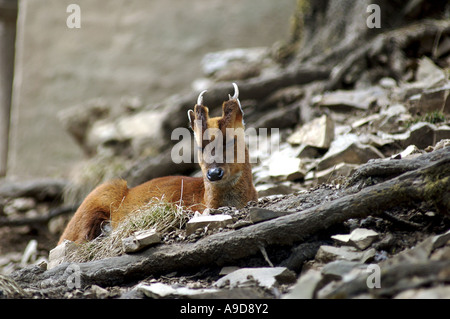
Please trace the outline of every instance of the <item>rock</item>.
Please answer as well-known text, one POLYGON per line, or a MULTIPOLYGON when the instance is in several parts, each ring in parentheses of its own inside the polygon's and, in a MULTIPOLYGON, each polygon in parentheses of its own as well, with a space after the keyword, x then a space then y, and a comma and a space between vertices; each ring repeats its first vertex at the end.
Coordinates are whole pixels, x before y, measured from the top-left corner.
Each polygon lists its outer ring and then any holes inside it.
POLYGON ((409 98, 408 103, 408 108, 410 113, 415 114, 424 114, 432 112, 441 112, 448 115, 450 114, 450 84, 449 84, 436 88, 425 90, 421 94, 415 95, 409 98))
POLYGON ((207 208, 200 214, 203 216, 212 215, 216 215, 223 214, 223 211, 219 209, 211 208, 207 208))
POLYGON ((257 299, 266 298, 262 289, 252 287, 229 289, 203 288, 194 288, 173 286, 162 283, 155 283, 147 284, 141 283, 120 297, 123 299, 136 299, 146 297, 157 299, 162 298, 189 299, 257 299))
POLYGON ((422 154, 422 152, 414 145, 409 145, 405 150, 397 154, 392 155, 391 158, 392 159, 402 159, 410 157, 412 157, 412 155, 416 155, 418 156, 422 154))
POLYGON ((433 148, 433 150, 438 150, 443 148, 448 147, 450 146, 450 139, 441 139, 433 148))
POLYGON ((317 270, 310 269, 306 273, 301 275, 299 279, 289 290, 285 295, 283 295, 282 299, 310 299, 314 298, 314 295, 317 288, 322 279, 321 273, 317 270))
POLYGON ((450 139, 450 126, 446 125, 442 125, 444 126, 441 126, 435 130, 435 137, 434 139, 435 141, 448 140, 450 139))
POLYGON ((7 214, 10 209, 16 212, 25 212, 35 208, 36 206, 36 200, 33 198, 17 198, 12 200, 5 210, 7 214))
POLYGON ((416 145, 420 149, 424 149, 428 146, 434 145, 436 141, 443 139, 450 138, 450 128, 443 126, 439 128, 432 124, 423 122, 412 125, 409 131, 409 136, 404 140, 403 144, 406 148, 406 146, 412 144, 416 145))
POLYGON ((282 128, 286 128, 293 127, 298 124, 299 118, 298 120, 299 115, 298 104, 292 104, 275 109, 269 112, 253 115, 254 120, 253 121, 252 126, 257 129, 269 129, 276 128, 274 129, 282 128))
POLYGON ((65 260, 66 256, 67 256, 75 250, 77 249, 77 245, 73 242, 68 240, 64 240, 63 242, 51 250, 49 254, 49 258, 48 269, 51 269, 66 261, 65 260))
POLYGON ((230 61, 227 67, 218 71, 214 73, 214 79, 217 81, 228 81, 243 80, 254 77, 259 76, 261 72, 261 66, 256 63, 247 63, 243 61, 230 61))
POLYGON ((414 246, 406 249, 398 253, 394 256, 379 263, 381 267, 399 264, 400 263, 411 263, 424 262, 428 260, 431 253, 433 249, 433 240, 434 236, 429 236, 424 240, 420 242, 414 246))
POLYGON ((249 218, 251 222, 256 223, 276 218, 290 214, 289 212, 275 211, 262 208, 254 207, 253 207, 249 209, 249 218))
POLYGON ((94 294, 95 298, 102 299, 106 298, 111 295, 110 294, 109 291, 97 285, 92 285, 91 288, 92 293, 94 294))
POLYGON ((446 80, 446 72, 439 67, 428 57, 425 56, 419 60, 418 67, 416 74, 416 81, 425 85, 429 88, 434 86, 446 80))
POLYGON ((361 250, 363 250, 370 246, 379 236, 379 234, 373 230, 362 228, 355 228, 350 234, 346 235, 335 235, 330 237, 344 244, 351 245, 361 250))
POLYGON ((334 166, 329 168, 322 171, 317 172, 311 176, 317 180, 318 183, 324 183, 330 181, 330 182, 338 178, 351 176, 356 169, 357 169, 359 165, 355 164, 339 163, 334 166))
POLYGON ((393 299, 450 299, 450 286, 438 286, 430 288, 411 289, 403 291, 396 295, 393 299))
MULTIPOLYGON (((424 149, 427 147, 435 144, 436 136, 436 132, 438 129, 435 125, 425 122, 420 122, 413 125, 409 128, 407 132, 400 134, 391 134, 381 133, 381 138, 386 139, 391 139, 399 143, 403 147, 405 148, 410 145, 416 145, 420 149, 424 149)), ((440 131, 440 136, 444 136, 447 134, 447 130, 445 128, 440 131)), ((450 136, 450 129, 448 132, 450 136)))
POLYGON ((185 287, 175 287, 163 283, 141 284, 136 287, 136 290, 143 292, 147 297, 151 298, 155 298, 180 297, 188 298, 207 293, 214 293, 220 291, 217 289, 193 289, 185 287))
POLYGON ((219 229, 220 228, 224 228, 228 225, 233 223, 232 217, 229 215, 220 214, 216 215, 200 216, 194 217, 189 220, 186 225, 186 235, 188 236, 194 233, 197 229, 206 227, 211 230, 219 229))
POLYGON ((256 282, 258 286, 270 289, 280 284, 294 283, 296 279, 295 273, 284 267, 268 267, 266 268, 243 268, 235 271, 223 277, 214 283, 214 286, 221 288, 229 284, 230 288, 241 287, 252 285, 256 282))
POLYGON ((169 285, 161 283, 154 283, 149 285, 141 284, 138 285, 137 290, 144 292, 145 295, 151 298, 162 298, 170 296, 176 294, 176 289, 169 285))
POLYGON ((382 117, 382 115, 378 113, 376 113, 365 117, 361 118, 352 123, 351 127, 354 129, 355 129, 364 125, 381 119, 382 117))
POLYGON ((305 172, 301 170, 301 166, 302 162, 301 159, 293 157, 286 157, 283 153, 279 152, 272 155, 269 161, 268 169, 268 173, 274 180, 279 181, 291 181, 305 177, 305 172))
POLYGON ((372 134, 362 134, 358 137, 361 143, 373 146, 379 149, 387 145, 394 143, 394 139, 383 139, 382 137, 372 134))
POLYGON ((380 116, 380 118, 374 121, 374 126, 380 130, 387 132, 394 132, 392 133, 398 132, 400 127, 402 127, 404 123, 411 119, 411 115, 407 111, 406 107, 401 104, 394 104, 378 113, 380 116))
POLYGON ((227 69, 230 64, 233 63, 239 62, 243 65, 247 65, 251 64, 253 65, 261 63, 267 55, 267 48, 263 47, 258 47, 254 48, 250 48, 244 49, 245 48, 230 49, 217 52, 208 53, 202 58, 201 64, 203 72, 207 75, 212 75, 217 72, 223 70, 227 69))
POLYGON ((259 184, 255 185, 259 197, 263 197, 272 195, 276 195, 281 194, 281 195, 294 193, 294 192, 299 190, 299 188, 294 184, 292 182, 286 181, 287 182, 273 183, 269 183, 259 184))
POLYGON ((291 135, 289 136, 287 140, 290 144, 295 145, 308 145, 323 149, 328 149, 330 145, 334 138, 334 123, 332 119, 327 115, 322 115, 321 117, 317 118, 306 124, 301 127, 291 135))
POLYGON ((306 145, 304 144, 299 147, 297 157, 300 158, 317 158, 321 156, 322 156, 323 151, 322 150, 310 145, 306 145))
POLYGON ((433 250, 439 248, 440 248, 447 244, 450 240, 450 231, 449 229, 446 233, 439 235, 434 236, 432 240, 432 248, 433 250))
POLYGON ((384 77, 379 81, 379 85, 383 88, 387 89, 391 89, 397 86, 397 83, 395 79, 388 77, 384 77))
POLYGON ((345 134, 347 135, 340 136, 332 142, 331 146, 327 153, 322 158, 317 165, 317 169, 320 171, 334 166, 340 163, 357 164, 362 164, 367 162, 368 160, 376 158, 384 158, 383 154, 374 147, 360 143, 357 136, 353 134, 345 134))
POLYGON ((166 142, 163 137, 162 119, 166 116, 163 112, 155 110, 151 110, 147 111, 144 111, 117 119, 118 120, 116 124, 120 136, 122 140, 131 140, 134 148, 141 150, 145 145, 150 145, 154 148, 159 148, 166 142))
POLYGON ((107 117, 110 113, 110 107, 105 99, 95 99, 90 101, 89 101, 82 105, 78 105, 62 110, 57 115, 65 128, 74 138, 86 154, 90 155, 95 151, 85 144, 88 132, 93 124, 98 121, 107 117))
POLYGON ((122 245, 125 252, 128 253, 136 252, 144 248, 161 242, 161 237, 159 233, 154 229, 150 229, 148 230, 144 230, 135 232, 132 236, 122 239, 122 245))
POLYGON ((265 110, 279 108, 283 106, 289 105, 297 102, 305 96, 305 88, 300 85, 294 85, 279 89, 269 95, 257 108, 265 110))
POLYGON ((105 149, 112 149, 114 153, 124 153, 129 146, 134 155, 138 155, 146 146, 150 146, 155 149, 159 149, 164 143, 162 124, 165 116, 164 112, 153 110, 148 111, 142 111, 136 114, 127 115, 120 117, 115 120, 103 120, 95 122, 89 130, 87 134, 85 143, 88 149, 99 151, 105 149))
POLYGON ((326 264, 322 269, 321 272, 322 275, 326 281, 335 280, 343 280, 344 276, 353 270, 354 268, 363 266, 365 267, 363 263, 354 261, 342 260, 336 260, 326 264))
POLYGON ((339 111, 349 111, 354 109, 363 110, 367 110, 376 103, 378 99, 385 99, 386 95, 385 91, 379 87, 370 87, 372 88, 357 90, 349 91, 341 90, 337 90, 332 92, 328 92, 322 95, 314 97, 313 100, 314 103, 321 107, 326 107, 332 110, 339 111))
POLYGON ((315 260, 326 263, 336 260, 341 260, 356 261, 364 263, 368 261, 374 257, 376 252, 375 249, 372 248, 367 251, 362 252, 353 247, 347 246, 337 247, 325 245, 321 245, 316 255, 315 260))

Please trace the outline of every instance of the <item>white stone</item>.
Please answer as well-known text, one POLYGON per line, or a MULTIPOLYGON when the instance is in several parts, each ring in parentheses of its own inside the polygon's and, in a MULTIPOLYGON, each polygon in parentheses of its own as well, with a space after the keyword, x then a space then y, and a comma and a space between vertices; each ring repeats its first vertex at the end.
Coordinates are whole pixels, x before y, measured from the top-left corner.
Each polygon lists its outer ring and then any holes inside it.
POLYGON ((334 138, 334 123, 330 116, 323 115, 320 117, 315 119, 299 128, 298 130, 288 137, 287 141, 291 144, 296 145, 300 144, 313 146, 319 148, 326 149, 330 147, 330 145, 334 138))
POLYGON ((391 158, 394 159, 400 157, 400 159, 403 159, 414 154, 416 154, 421 155, 420 151, 417 146, 413 145, 409 145, 406 149, 401 152, 397 154, 392 155, 391 158))
POLYGON ((434 236, 432 240, 432 248, 435 249, 442 247, 447 244, 450 240, 450 231, 449 229, 446 233, 434 236))
POLYGON ((314 178, 316 178, 319 183, 328 182, 330 182, 340 177, 347 177, 351 175, 359 166, 360 165, 355 164, 351 164, 343 163, 341 162, 332 167, 329 168, 315 173, 314 178))
POLYGON ((186 225, 186 235, 188 236, 193 233, 198 229, 207 227, 209 229, 216 229, 225 227, 233 222, 231 215, 219 214, 215 215, 198 216, 191 218, 186 225))
POLYGON ((161 238, 159 233, 154 229, 146 230, 135 232, 132 236, 122 239, 123 248, 126 253, 135 252, 140 250, 144 248, 161 242, 161 238))
POLYGON ((188 297, 208 293, 214 293, 220 291, 217 289, 193 289, 185 287, 175 288, 169 285, 161 283, 153 283, 148 285, 146 284, 139 284, 136 289, 144 293, 147 297, 154 298, 163 298, 173 296, 188 297))
POLYGON ((287 294, 283 295, 282 299, 310 299, 314 298, 315 292, 322 278, 320 271, 315 270, 311 269, 304 274, 302 274, 297 283, 292 286, 289 290, 287 294))
POLYGON ((372 105, 378 101, 379 103, 386 98, 386 94, 384 90, 380 87, 370 87, 372 88, 357 90, 337 90, 332 92, 328 92, 322 95, 314 97, 314 102, 320 106, 329 108, 335 110, 343 109, 346 110, 353 109, 368 110, 372 105))
POLYGON ((62 263, 65 261, 65 257, 70 253, 77 249, 77 245, 73 242, 68 240, 64 240, 63 242, 50 251, 49 255, 49 259, 48 268, 49 269, 53 268, 62 263))
POLYGON ((358 228, 354 230, 349 234, 345 235, 335 235, 330 237, 342 243, 351 245, 361 250, 363 250, 372 244, 374 240, 378 238, 379 234, 373 230, 362 228, 358 228))
POLYGON ((229 284, 230 288, 239 287, 245 287, 253 285, 256 281, 260 287, 264 287, 269 289, 274 287, 275 285, 280 284, 294 282, 296 278, 295 273, 284 267, 266 267, 262 268, 243 268, 235 271, 223 277, 214 283, 214 286, 219 287, 223 287, 229 284))
POLYGON ((446 78, 446 72, 439 67, 428 57, 424 56, 423 58, 419 60, 418 67, 416 74, 416 81, 424 83, 427 87, 431 87, 445 80, 446 78))
POLYGON ((323 170, 334 166, 342 162, 350 164, 365 164, 368 160, 376 158, 384 158, 384 155, 374 147, 370 145, 365 145, 359 142, 359 138, 354 134, 347 134, 342 136, 341 136, 333 141, 329 150, 322 158, 317 165, 317 170, 323 170))
POLYGON ((288 157, 282 152, 278 152, 280 153, 276 153, 270 158, 268 166, 268 174, 277 181, 290 181, 298 179, 304 177, 304 172, 301 171, 301 165, 302 163, 301 159, 294 157, 288 157))
POLYGON ((394 297, 394 299, 436 299, 434 300, 441 299, 450 299, 450 286, 438 286, 429 288, 412 289, 406 290, 401 292, 394 297))

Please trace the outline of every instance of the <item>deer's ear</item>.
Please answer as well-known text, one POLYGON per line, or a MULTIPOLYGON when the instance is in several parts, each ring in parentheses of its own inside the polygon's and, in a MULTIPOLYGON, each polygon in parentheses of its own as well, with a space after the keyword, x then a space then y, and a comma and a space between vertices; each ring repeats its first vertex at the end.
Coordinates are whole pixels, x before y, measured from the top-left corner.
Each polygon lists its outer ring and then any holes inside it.
POLYGON ((194 110, 188 110, 187 114, 189 120, 189 124, 194 133, 198 132, 201 136, 206 128, 207 128, 207 121, 209 117, 209 111, 207 107, 203 106, 203 96, 206 91, 206 89, 199 94, 197 101, 197 103, 194 107, 194 110))
POLYGON ((243 118, 244 113, 243 112, 241 104, 239 100, 239 90, 237 85, 233 82, 234 92, 234 96, 229 95, 229 100, 224 102, 222 108, 222 117, 219 124, 220 129, 232 128, 236 129, 237 128, 244 128, 245 124, 243 118))
POLYGON ((228 128, 244 128, 243 114, 239 106, 239 103, 235 100, 230 100, 223 103, 222 113, 222 117, 219 121, 219 126, 221 129, 228 128))
POLYGON ((190 126, 194 132, 194 137, 195 135, 196 142, 199 147, 204 147, 203 135, 206 130, 208 125, 209 113, 209 109, 205 106, 203 106, 203 95, 207 90, 201 92, 197 100, 197 104, 194 106, 194 110, 189 110, 187 114, 188 114, 189 122, 190 126))

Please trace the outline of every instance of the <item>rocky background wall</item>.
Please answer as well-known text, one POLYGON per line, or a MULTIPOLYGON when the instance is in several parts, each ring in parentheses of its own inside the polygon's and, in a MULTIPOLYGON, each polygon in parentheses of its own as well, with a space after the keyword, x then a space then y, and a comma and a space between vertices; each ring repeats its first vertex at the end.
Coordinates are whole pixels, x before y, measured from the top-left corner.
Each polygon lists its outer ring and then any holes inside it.
POLYGON ((58 117, 58 113, 70 107, 81 109, 86 103, 98 103, 109 108, 128 107, 153 107, 172 95, 191 91, 193 81, 202 76, 201 60, 206 53, 229 48, 242 47, 269 46, 289 35, 289 16, 295 6, 294 0, 268 1, 245 0, 241 1, 195 0, 188 3, 184 1, 147 1, 137 0, 127 1, 117 0, 108 2, 87 0, 75 1, 44 0, 34 1, 20 1, 13 112, 8 174, 9 178, 54 177, 67 177, 71 167, 85 157, 82 150, 67 133, 58 117), (81 28, 68 28, 66 21, 72 12, 65 12, 70 3, 79 4, 81 11, 81 28))
MULTIPOLYGON (((2 249, 3 294, 8 297, 65 298, 392 298, 449 298, 450 240, 450 125, 450 7, 446 1, 357 1, 298 1, 290 13, 291 31, 285 40, 263 48, 244 48, 227 46, 225 50, 206 52, 199 65, 202 73, 189 79, 193 89, 164 97, 157 103, 146 103, 134 98, 108 101, 108 97, 84 102, 57 114, 61 124, 78 144, 87 159, 71 168, 68 180, 37 180, 25 183, 6 183, 0 188, 3 238, 2 249), (170 158, 171 146, 177 141, 167 142, 174 128, 187 126, 186 110, 192 107, 200 90, 208 88, 204 103, 215 111, 231 90, 231 80, 239 85, 247 127, 280 129, 269 138, 280 141, 279 151, 271 153, 259 147, 253 173, 260 199, 241 210, 228 207, 208 212, 212 217, 206 226, 191 219, 188 227, 160 235, 159 240, 137 252, 122 253, 118 258, 101 258, 95 261, 66 263, 71 245, 60 247, 57 257, 49 261, 48 255, 70 214, 89 191, 101 181, 118 176, 135 185, 154 177, 173 174, 198 174, 196 164, 173 165, 170 158), (66 284, 73 267, 80 270, 82 282, 76 287, 66 284), (370 3, 380 7, 380 28, 374 27, 374 11, 368 10, 370 3), (20 239, 21 245, 6 246, 20 239)), ((140 234, 130 239, 139 243, 140 234)))

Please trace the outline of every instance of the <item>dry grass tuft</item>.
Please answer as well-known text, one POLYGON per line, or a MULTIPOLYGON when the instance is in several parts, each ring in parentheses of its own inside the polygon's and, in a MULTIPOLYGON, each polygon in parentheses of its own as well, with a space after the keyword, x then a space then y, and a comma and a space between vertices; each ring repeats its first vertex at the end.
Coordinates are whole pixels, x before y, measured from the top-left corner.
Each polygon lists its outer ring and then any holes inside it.
POLYGON ((163 199, 155 199, 149 202, 148 204, 129 214, 127 218, 118 225, 108 234, 102 235, 91 241, 82 244, 67 257, 67 262, 84 262, 102 259, 109 257, 118 256, 124 253, 122 246, 122 239, 128 237, 137 231, 155 228, 159 233, 163 234, 176 229, 183 229, 190 216, 185 212, 181 206, 169 203, 163 199))

